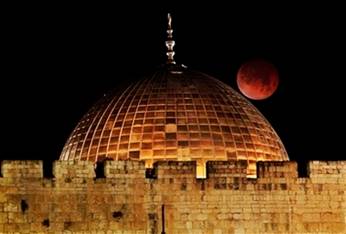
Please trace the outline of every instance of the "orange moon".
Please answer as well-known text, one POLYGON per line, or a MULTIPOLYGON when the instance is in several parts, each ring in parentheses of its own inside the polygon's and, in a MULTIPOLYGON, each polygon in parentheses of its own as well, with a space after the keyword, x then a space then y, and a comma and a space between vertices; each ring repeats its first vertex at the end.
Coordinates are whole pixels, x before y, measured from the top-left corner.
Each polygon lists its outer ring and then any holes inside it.
POLYGON ((247 97, 254 100, 262 100, 267 98, 271 96, 276 90, 278 86, 279 82, 279 78, 277 70, 274 65, 264 60, 260 59, 251 60, 243 64, 238 71, 237 76, 237 84, 240 91, 247 97))

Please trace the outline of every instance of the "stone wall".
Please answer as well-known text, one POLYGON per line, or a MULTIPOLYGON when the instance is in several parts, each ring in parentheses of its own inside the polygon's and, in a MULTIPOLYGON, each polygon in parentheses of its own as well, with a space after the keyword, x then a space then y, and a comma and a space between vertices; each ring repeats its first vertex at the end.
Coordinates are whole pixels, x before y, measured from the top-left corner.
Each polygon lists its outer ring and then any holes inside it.
POLYGON ((105 161, 103 177, 95 178, 94 166, 88 161, 73 162, 65 161, 55 161, 53 168, 53 178, 43 178, 42 161, 2 161, 0 183, 0 233, 152 233, 162 233, 162 207, 164 211, 164 224, 166 234, 177 233, 211 233, 215 234, 230 233, 346 233, 346 161, 332 162, 311 161, 308 166, 308 178, 299 178, 297 172, 297 164, 293 162, 262 162, 257 164, 257 179, 246 178, 247 163, 242 161, 218 162, 210 162, 207 166, 208 179, 196 179, 195 162, 161 162, 156 165, 154 170, 147 172, 142 162, 124 161, 105 161))

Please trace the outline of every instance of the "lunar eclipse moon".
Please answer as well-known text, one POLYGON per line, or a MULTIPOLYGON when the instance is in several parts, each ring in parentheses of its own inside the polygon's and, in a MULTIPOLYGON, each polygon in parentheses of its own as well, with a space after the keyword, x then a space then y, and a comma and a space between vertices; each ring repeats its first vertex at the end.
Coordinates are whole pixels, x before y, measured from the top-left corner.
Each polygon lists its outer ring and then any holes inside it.
POLYGON ((274 65, 264 60, 260 59, 254 59, 256 60, 251 60, 243 64, 238 71, 237 76, 237 83, 238 87, 242 94, 251 99, 256 100, 262 100, 270 97, 276 90, 278 86, 279 82, 279 78, 277 70, 274 65))

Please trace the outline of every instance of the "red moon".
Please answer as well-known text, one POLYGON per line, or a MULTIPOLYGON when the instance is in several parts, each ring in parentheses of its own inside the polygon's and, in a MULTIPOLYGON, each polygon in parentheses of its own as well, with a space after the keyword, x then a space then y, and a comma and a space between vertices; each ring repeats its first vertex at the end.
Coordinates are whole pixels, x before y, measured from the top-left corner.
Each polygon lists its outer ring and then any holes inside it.
POLYGON ((262 100, 267 98, 271 96, 276 90, 278 86, 279 82, 279 78, 277 70, 272 64, 264 60, 258 59, 255 60, 251 60, 243 64, 240 68, 237 74, 237 83, 238 87, 243 94, 247 97, 254 100, 262 100))

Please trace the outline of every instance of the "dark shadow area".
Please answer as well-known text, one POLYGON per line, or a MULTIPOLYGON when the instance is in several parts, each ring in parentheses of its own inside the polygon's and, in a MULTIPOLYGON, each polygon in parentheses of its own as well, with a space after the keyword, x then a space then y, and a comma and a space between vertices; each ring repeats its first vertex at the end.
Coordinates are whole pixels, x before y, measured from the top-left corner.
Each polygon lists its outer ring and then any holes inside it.
POLYGON ((146 168, 145 173, 145 178, 150 179, 157 179, 157 171, 156 167, 152 167, 154 168, 146 168))
POLYGON ((69 229, 71 227, 72 223, 71 221, 67 221, 65 222, 64 223, 64 229, 69 229))
POLYGON ((301 178, 309 177, 308 166, 308 161, 304 160, 305 161, 301 160, 303 161, 297 161, 298 167, 298 177, 301 178))
POLYGON ((112 216, 113 218, 118 220, 122 218, 123 217, 123 213, 120 211, 114 211, 112 214, 112 216))
POLYGON ((46 219, 42 221, 42 226, 49 227, 50 226, 50 222, 49 219, 46 219))
POLYGON ((51 178, 55 177, 53 175, 53 165, 54 161, 46 160, 44 160, 43 163, 43 177, 46 178, 51 178))
POLYGON ((28 210, 29 207, 27 202, 25 201, 27 200, 21 200, 20 207, 21 207, 21 211, 24 213, 27 209, 28 210))
POLYGON ((95 179, 101 178, 105 178, 104 168, 105 164, 105 160, 101 161, 100 161, 96 163, 95 168, 95 175, 96 175, 95 179))

